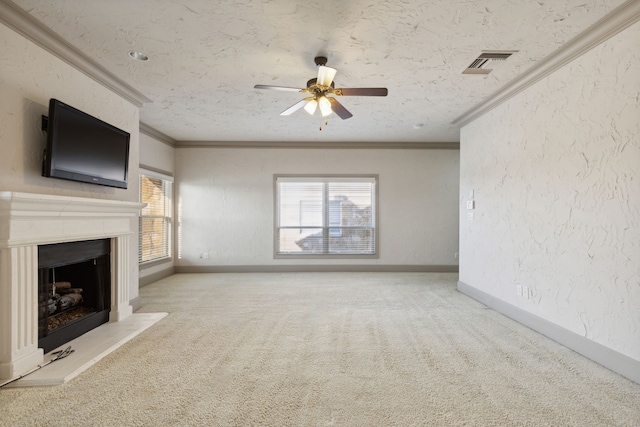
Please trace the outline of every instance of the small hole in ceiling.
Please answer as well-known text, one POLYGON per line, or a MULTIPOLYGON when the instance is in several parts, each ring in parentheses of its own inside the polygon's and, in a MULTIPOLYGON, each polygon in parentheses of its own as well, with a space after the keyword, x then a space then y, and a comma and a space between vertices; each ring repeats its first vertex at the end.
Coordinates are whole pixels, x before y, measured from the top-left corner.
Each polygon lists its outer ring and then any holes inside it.
POLYGON ((148 61, 149 59, 149 57, 143 53, 142 52, 134 51, 130 51, 129 54, 130 57, 136 60, 143 61, 148 61))

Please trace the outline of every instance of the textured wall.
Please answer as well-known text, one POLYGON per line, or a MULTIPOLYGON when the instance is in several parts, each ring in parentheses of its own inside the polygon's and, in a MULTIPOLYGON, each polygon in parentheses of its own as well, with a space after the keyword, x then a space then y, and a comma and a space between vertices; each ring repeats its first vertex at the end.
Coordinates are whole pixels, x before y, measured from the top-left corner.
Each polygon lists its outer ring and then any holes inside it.
POLYGON ((640 361, 640 50, 640 24, 635 24, 464 128, 461 133, 460 280, 465 283, 630 357, 640 361), (474 221, 467 220, 466 201, 473 188, 476 206, 474 221), (531 287, 531 299, 517 295, 517 284, 531 287))
POLYGON ((178 148, 176 154, 177 198, 181 227, 181 258, 175 264, 180 266, 203 265, 230 266, 324 264, 443 265, 456 265, 457 261, 454 257, 458 244, 457 193, 459 174, 459 152, 455 150, 403 150, 239 149, 211 148, 178 148), (273 174, 340 174, 379 173, 379 239, 380 258, 375 260, 273 260, 274 201, 273 174), (199 259, 201 252, 210 252, 210 259, 199 259))
MULTIPOLYGON (((138 108, 83 74, 6 27, 0 23, 0 148, 0 191, 10 191, 129 201, 138 201, 138 131, 139 123, 138 108), (46 133, 41 130, 41 115, 47 115, 49 98, 56 98, 131 133, 129 172, 129 186, 126 190, 50 178, 41 177, 41 165, 46 142, 46 133)), ((133 238, 129 249, 132 257, 130 272, 130 297, 138 296, 137 239, 133 238)))

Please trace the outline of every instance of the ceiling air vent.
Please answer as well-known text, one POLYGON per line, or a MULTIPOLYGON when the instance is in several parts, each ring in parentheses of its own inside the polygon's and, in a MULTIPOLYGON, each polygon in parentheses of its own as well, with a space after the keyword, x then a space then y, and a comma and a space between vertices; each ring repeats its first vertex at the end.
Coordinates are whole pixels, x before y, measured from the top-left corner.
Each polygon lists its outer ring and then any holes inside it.
POLYGON ((502 63, 514 53, 518 51, 502 51, 498 52, 494 51, 485 51, 474 60, 463 72, 463 74, 488 74, 502 63))

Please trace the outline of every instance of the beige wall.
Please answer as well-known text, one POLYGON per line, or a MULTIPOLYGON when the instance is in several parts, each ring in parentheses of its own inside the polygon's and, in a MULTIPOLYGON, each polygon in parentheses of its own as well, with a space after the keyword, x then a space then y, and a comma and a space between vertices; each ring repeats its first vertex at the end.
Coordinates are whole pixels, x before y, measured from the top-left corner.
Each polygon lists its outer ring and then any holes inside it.
POLYGON ((168 175, 174 175, 175 165, 174 166, 175 148, 168 143, 160 140, 153 136, 151 136, 141 132, 139 141, 140 143, 140 165, 144 167, 148 167, 168 175))
POLYGON ((177 266, 268 266, 333 264, 382 265, 437 265, 458 266, 454 255, 458 250, 457 192, 459 173, 459 150, 319 149, 240 149, 218 148, 176 148, 177 208, 181 224, 179 240, 181 258, 176 261, 177 266), (379 174, 379 258, 374 260, 353 259, 347 260, 274 260, 273 248, 274 174, 379 174), (200 258, 200 253, 209 252, 210 259, 200 258))
POLYGON ((640 243, 640 49, 640 24, 636 23, 462 129, 461 140, 460 280, 470 286, 608 348, 640 361, 640 243), (473 222, 467 219, 466 201, 473 188, 476 206, 473 222), (530 298, 517 295, 517 285, 531 289, 530 298))
MULTIPOLYGON (((140 165, 144 168, 148 168, 152 171, 158 172, 168 176, 174 177, 175 165, 175 148, 167 142, 160 140, 153 136, 140 132, 140 165)), ((146 264, 142 264, 139 269, 139 274, 141 286, 147 284, 173 273, 174 262, 175 258, 164 262, 154 262, 146 264)))

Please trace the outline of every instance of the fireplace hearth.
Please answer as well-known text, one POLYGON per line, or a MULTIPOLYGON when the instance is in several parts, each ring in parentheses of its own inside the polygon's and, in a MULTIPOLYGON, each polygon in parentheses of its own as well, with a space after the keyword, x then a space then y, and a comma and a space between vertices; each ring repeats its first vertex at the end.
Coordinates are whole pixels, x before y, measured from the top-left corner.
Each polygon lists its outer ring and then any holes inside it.
POLYGON ((109 321, 110 295, 110 239, 72 242, 38 246, 38 345, 46 353, 109 321))

